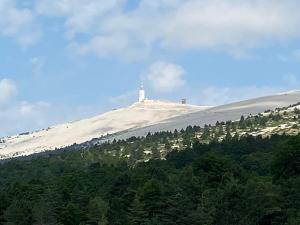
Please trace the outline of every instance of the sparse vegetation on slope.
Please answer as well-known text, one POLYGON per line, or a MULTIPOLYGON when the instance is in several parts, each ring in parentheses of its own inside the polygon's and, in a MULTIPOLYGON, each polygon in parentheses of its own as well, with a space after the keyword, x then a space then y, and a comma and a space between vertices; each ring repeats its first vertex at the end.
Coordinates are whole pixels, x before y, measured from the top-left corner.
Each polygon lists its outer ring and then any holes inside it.
POLYGON ((238 121, 217 122, 214 126, 195 127, 188 126, 186 130, 149 134, 145 137, 133 137, 129 139, 100 144, 91 147, 74 145, 63 150, 51 152, 40 157, 8 161, 0 166, 0 224, 14 224, 18 225, 37 224, 50 224, 79 225, 83 224, 136 225, 188 225, 192 224, 221 225, 294 225, 300 223, 300 193, 300 136, 298 135, 299 113, 298 105, 266 112, 255 116, 243 117, 238 121))
MULTIPOLYGON (((234 121, 218 122, 214 125, 205 125, 204 127, 194 126, 190 126, 183 130, 171 132, 159 132, 152 134, 149 133, 146 137, 132 137, 125 141, 117 141, 115 140, 109 143, 100 144, 92 148, 97 149, 107 156, 112 156, 128 160, 130 164, 137 162, 160 158, 164 159, 168 153, 174 150, 183 150, 191 146, 193 142, 198 142, 204 144, 208 144, 212 142, 220 142, 224 140, 237 140, 243 137, 252 136, 265 138, 275 134, 282 135, 298 135, 300 126, 300 116, 299 103, 285 108, 279 108, 273 111, 269 110, 263 113, 246 117, 246 119, 243 115, 239 121, 234 121)), ((66 148, 71 149, 74 147, 66 148)))

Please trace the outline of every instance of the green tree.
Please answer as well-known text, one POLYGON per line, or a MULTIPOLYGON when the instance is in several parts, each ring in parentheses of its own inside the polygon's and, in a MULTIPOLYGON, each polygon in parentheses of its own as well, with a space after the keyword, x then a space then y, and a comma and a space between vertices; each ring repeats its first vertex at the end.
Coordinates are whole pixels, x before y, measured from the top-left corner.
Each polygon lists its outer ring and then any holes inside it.
POLYGON ((31 206, 30 202, 22 199, 18 200, 14 199, 16 200, 13 200, 9 207, 5 211, 3 216, 6 222, 4 223, 7 225, 29 225, 33 223, 32 217, 31 206))
POLYGON ((128 219, 129 217, 129 224, 132 225, 146 225, 149 223, 148 216, 148 215, 144 208, 146 206, 138 199, 140 198, 136 195, 133 202, 132 203, 130 209, 128 219))
POLYGON ((205 140, 209 138, 211 133, 210 130, 209 126, 205 124, 202 136, 200 137, 205 140))
POLYGON ((224 131, 223 125, 220 125, 218 131, 218 136, 221 136, 225 134, 224 131))
POLYGON ((161 210, 163 205, 164 205, 162 199, 161 200, 162 195, 162 191, 159 182, 153 179, 152 179, 145 183, 145 184, 141 190, 140 194, 141 198, 140 198, 145 207, 144 207, 148 215, 148 217, 150 220, 154 218, 162 212, 161 210))
POLYGON ((62 210, 61 214, 60 212, 59 220, 62 224, 67 225, 79 225, 81 222, 83 218, 83 216, 82 212, 76 204, 72 203, 68 203, 62 210))
POLYGON ((227 131, 225 138, 226 141, 231 141, 232 140, 232 136, 230 132, 231 131, 227 131))
POLYGON ((97 196, 95 198, 91 199, 88 205, 88 221, 91 222, 92 222, 98 225, 106 225, 108 224, 107 217, 108 205, 101 197, 97 196))
POLYGON ((275 155, 272 166, 275 180, 276 179, 287 179, 292 177, 296 177, 300 175, 300 137, 298 136, 299 137, 294 137, 290 138, 290 140, 280 146, 279 149, 275 155))
POLYGON ((43 198, 37 202, 34 206, 32 211, 33 219, 33 225, 53 225, 58 224, 56 219, 56 215, 54 211, 54 206, 55 205, 51 204, 51 200, 45 199, 47 198, 43 198))
POLYGON ((157 148, 159 147, 152 147, 151 149, 152 155, 152 159, 153 159, 157 160, 161 158, 161 154, 159 149, 157 148))
POLYGON ((242 129, 246 129, 247 127, 244 116, 241 116, 239 123, 239 128, 242 129))

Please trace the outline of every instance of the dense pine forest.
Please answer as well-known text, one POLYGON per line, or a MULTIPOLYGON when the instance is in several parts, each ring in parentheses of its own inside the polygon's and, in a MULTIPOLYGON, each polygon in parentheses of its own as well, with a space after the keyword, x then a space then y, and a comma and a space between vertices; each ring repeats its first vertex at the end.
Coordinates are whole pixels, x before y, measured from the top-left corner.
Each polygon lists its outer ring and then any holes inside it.
MULTIPOLYGON (((213 141, 208 144, 202 143, 195 139, 189 141, 185 150, 174 150, 161 157, 160 152, 156 150, 155 145, 151 147, 152 151, 151 158, 143 161, 142 149, 147 148, 158 139, 164 140, 175 133, 163 133, 146 136, 146 138, 133 138, 129 140, 109 143, 82 150, 60 152, 55 154, 22 160, 14 160, 3 163, 0 167, 0 224, 23 225, 31 224, 42 225, 54 224, 75 225, 79 224, 120 225, 269 225, 300 225, 300 136, 273 135, 267 138, 247 136, 226 138, 222 142, 213 141), (117 157, 121 148, 124 144, 136 149, 129 158, 117 157)), ((181 134, 189 134, 188 129, 181 134)))

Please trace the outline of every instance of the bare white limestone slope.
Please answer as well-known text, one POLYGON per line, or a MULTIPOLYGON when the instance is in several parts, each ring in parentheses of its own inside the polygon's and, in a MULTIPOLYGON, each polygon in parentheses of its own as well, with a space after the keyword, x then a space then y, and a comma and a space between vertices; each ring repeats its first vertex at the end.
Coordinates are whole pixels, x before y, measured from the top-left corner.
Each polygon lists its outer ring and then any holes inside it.
POLYGON ((171 118, 150 126, 136 129, 131 129, 126 131, 119 134, 114 135, 109 139, 126 139, 133 136, 144 136, 150 132, 152 133, 160 131, 171 131, 183 129, 190 125, 193 126, 195 125, 202 126, 206 124, 214 124, 218 121, 226 121, 230 120, 234 121, 240 119, 241 115, 247 116, 251 114, 253 115, 264 112, 264 111, 269 109, 273 110, 273 109, 281 107, 285 107, 300 102, 300 91, 293 91, 289 92, 283 93, 277 95, 262 97, 254 99, 239 102, 215 107, 181 116, 171 118))
POLYGON ((184 105, 175 103, 149 100, 146 100, 142 102, 136 103, 129 107, 116 110, 91 118, 63 124, 50 127, 46 129, 26 134, 2 138, 0 138, 0 159, 4 159, 9 158, 28 155, 58 148, 69 146, 75 143, 80 144, 92 139, 130 129, 135 129, 155 124, 163 120, 201 110, 207 109, 207 107, 203 107, 190 105, 184 105))
POLYGON ((10 137, 0 138, 0 159, 13 158, 11 157, 23 156, 64 147, 71 145, 75 143, 80 144, 111 133, 110 139, 126 139, 133 136, 145 136, 148 132, 167 131, 173 131, 177 129, 185 128, 190 125, 197 125, 202 126, 205 124, 213 124, 217 121, 238 120, 241 115, 257 114, 269 109, 273 109, 286 106, 300 102, 300 90, 276 95, 258 98, 211 108, 158 101, 146 100, 144 102, 136 103, 129 107, 116 110, 92 118, 54 126, 43 130, 22 135, 18 135, 10 137))

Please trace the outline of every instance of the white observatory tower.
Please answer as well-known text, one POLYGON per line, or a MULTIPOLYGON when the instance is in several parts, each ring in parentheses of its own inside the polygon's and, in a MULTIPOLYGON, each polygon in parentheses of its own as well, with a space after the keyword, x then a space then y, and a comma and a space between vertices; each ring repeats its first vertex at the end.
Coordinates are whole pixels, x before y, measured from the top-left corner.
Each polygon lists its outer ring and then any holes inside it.
POLYGON ((145 91, 143 85, 142 83, 139 91, 139 102, 141 102, 145 101, 145 91))

